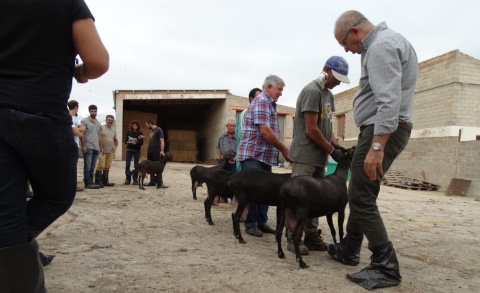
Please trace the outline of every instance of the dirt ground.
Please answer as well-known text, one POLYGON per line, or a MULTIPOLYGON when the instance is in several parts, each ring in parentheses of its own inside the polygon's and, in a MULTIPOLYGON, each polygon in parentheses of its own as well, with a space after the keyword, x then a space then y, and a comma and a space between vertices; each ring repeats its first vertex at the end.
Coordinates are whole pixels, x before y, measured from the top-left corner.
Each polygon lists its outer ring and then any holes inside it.
MULTIPOLYGON (((274 234, 260 238, 250 237, 241 229, 247 244, 239 244, 232 234, 231 204, 222 204, 211 209, 215 226, 209 226, 205 220, 203 202, 206 197, 206 188, 197 189, 198 200, 192 200, 189 171, 195 164, 167 163, 164 174, 164 181, 168 189, 149 187, 144 191, 133 185, 124 185, 124 162, 115 161, 110 172, 110 181, 117 184, 113 187, 79 192, 71 209, 38 238, 41 249, 44 253, 57 255, 54 261, 45 268, 46 286, 50 293, 93 292, 301 292, 366 292, 366 290, 347 280, 344 275, 356 272, 369 264, 370 253, 364 240, 360 265, 356 267, 348 267, 332 260, 326 252, 312 252, 303 259, 311 268, 300 269, 293 254, 284 248, 287 259, 278 259, 274 234)), ((449 197, 440 192, 412 191, 383 186, 378 201, 383 218, 399 259, 403 281, 399 286, 375 291, 380 292, 480 292, 480 216, 480 201, 471 198, 449 197)), ((326 243, 333 242, 326 221, 323 217, 320 221, 326 243)), ((273 226, 275 222, 275 208, 269 208, 269 223, 273 226)), ((80 184, 83 162, 80 158, 78 178, 80 184)), ((274 168, 274 172, 285 172, 285 168, 274 168)))

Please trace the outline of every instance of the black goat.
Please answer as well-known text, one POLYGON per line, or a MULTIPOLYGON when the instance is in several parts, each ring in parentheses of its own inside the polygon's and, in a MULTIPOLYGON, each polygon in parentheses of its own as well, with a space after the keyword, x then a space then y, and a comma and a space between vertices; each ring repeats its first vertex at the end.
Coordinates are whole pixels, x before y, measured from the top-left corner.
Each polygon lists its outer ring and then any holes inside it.
POLYGON ((219 165, 212 167, 205 167, 197 165, 193 167, 190 171, 192 186, 191 188, 194 200, 197 200, 196 191, 197 187, 203 187, 203 177, 208 171, 218 169, 225 169, 226 165, 228 161, 233 159, 233 158, 226 155, 225 156, 223 162, 219 165))
POLYGON ((280 200, 279 191, 281 186, 291 178, 291 173, 279 174, 270 172, 260 169, 245 169, 229 177, 229 184, 235 195, 235 198, 238 203, 237 209, 232 213, 233 231, 234 236, 239 239, 239 243, 246 243, 241 234, 239 221, 243 211, 250 202, 272 206, 277 206, 277 227, 279 218, 283 214, 283 210, 280 204, 280 200))
MULTIPOLYGON (((280 188, 280 195, 281 203, 284 208, 284 212, 278 221, 279 225, 276 231, 276 239, 278 246, 278 255, 281 259, 285 257, 281 244, 281 236, 285 223, 285 219, 288 223, 287 228, 292 229, 294 224, 292 239, 295 247, 296 259, 299 263, 301 269, 310 267, 303 260, 300 253, 299 242, 306 223, 306 219, 310 218, 326 216, 327 220, 334 241, 336 244, 336 233, 332 219, 332 215, 337 212, 340 240, 343 239, 343 224, 345 216, 345 208, 348 202, 346 181, 348 173, 348 169, 338 165, 335 172, 328 176, 320 178, 314 178, 310 176, 301 176, 293 177, 280 188)), ((352 159, 355 146, 347 150, 340 148, 344 155, 352 159)))
POLYGON ((203 179, 207 186, 208 191, 208 195, 204 202, 205 212, 205 216, 206 220, 210 225, 214 225, 211 215, 211 206, 215 203, 213 202, 218 202, 220 196, 224 197, 233 198, 234 194, 232 190, 228 184, 228 180, 225 180, 234 174, 233 172, 230 172, 223 169, 216 168, 212 168, 204 174, 203 179))
POLYGON ((173 157, 168 151, 163 158, 159 161, 153 161, 145 160, 139 163, 138 166, 139 189, 145 190, 144 185, 144 179, 147 173, 151 175, 151 176, 155 176, 156 173, 156 185, 158 190, 162 182, 162 176, 165 166, 168 161, 173 161, 173 157))

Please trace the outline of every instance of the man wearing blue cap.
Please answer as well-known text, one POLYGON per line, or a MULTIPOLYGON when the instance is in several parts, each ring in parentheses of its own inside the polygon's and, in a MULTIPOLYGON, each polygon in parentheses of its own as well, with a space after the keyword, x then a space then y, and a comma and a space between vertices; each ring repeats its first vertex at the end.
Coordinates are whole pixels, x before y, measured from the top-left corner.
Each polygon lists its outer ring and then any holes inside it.
MULTIPOLYGON (((332 117, 335 109, 334 104, 334 99, 331 90, 342 82, 346 83, 350 83, 348 76, 348 64, 344 58, 337 56, 332 56, 327 61, 319 77, 305 86, 300 93, 297 100, 294 124, 294 138, 289 153, 289 157, 293 161, 292 168, 292 177, 306 175, 316 177, 324 177, 325 166, 328 161, 329 155, 340 164, 347 166, 351 162, 341 152, 333 147, 331 143, 336 141, 332 131, 332 117)), ((327 247, 322 238, 318 234, 318 218, 307 219, 304 242, 305 246, 300 241, 300 251, 302 255, 308 254, 309 250, 326 251, 327 247)), ((292 231, 287 230, 288 250, 295 252, 292 239, 292 231)))

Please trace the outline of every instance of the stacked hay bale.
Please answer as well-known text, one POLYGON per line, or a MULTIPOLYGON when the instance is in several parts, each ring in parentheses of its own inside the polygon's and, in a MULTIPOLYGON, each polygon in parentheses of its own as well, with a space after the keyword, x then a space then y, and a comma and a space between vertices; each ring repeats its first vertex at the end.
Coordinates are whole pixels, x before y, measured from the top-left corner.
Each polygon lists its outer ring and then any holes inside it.
POLYGON ((167 130, 168 144, 168 151, 172 154, 174 161, 179 162, 198 162, 197 157, 198 152, 197 145, 196 132, 192 130, 171 129, 167 130))
MULTIPOLYGON (((119 141, 119 148, 122 144, 122 160, 125 160, 126 144, 124 143, 126 134, 130 129, 130 125, 133 120, 137 120, 141 127, 141 131, 146 137, 144 139, 144 143, 141 149, 140 161, 147 159, 148 140, 150 130, 145 127, 145 123, 147 119, 151 119, 156 122, 159 115, 150 113, 135 111, 128 110, 124 110, 123 115, 123 138, 117 138, 119 141)), ((133 159, 132 162, 133 165, 133 159)))

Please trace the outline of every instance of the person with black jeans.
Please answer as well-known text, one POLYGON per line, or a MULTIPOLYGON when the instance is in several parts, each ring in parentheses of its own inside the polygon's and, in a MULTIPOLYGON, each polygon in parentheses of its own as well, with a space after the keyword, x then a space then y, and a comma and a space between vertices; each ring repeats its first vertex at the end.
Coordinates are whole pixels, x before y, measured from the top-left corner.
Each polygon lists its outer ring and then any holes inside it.
MULTIPOLYGON (((148 145, 147 154, 147 160, 154 161, 160 161, 163 156, 166 156, 164 151, 165 147, 164 135, 163 130, 154 123, 152 119, 146 119, 146 128, 150 129, 148 145)), ((152 174, 151 175, 150 181, 147 186, 156 186, 156 175, 152 174)), ((164 185, 163 182, 159 182, 161 188, 167 188, 169 187, 164 185)))
POLYGON ((0 137, 0 292, 27 292, 42 293, 46 292, 43 269, 36 237, 71 207, 76 193, 78 146, 75 142, 72 130, 72 119, 67 108, 67 103, 72 87, 72 76, 80 83, 85 83, 104 74, 109 68, 109 56, 96 30, 92 14, 83 0, 59 1, 20 1, 0 0, 0 45, 0 124, 2 128, 0 137), (35 195, 29 200, 25 199, 27 180, 30 180, 35 195), (74 64, 77 53, 84 63, 74 64))
POLYGON ((138 166, 141 150, 143 143, 143 133, 140 131, 141 129, 139 122, 137 120, 133 120, 130 125, 130 129, 127 133, 125 138, 126 150, 126 165, 125 169, 126 179, 124 183, 126 185, 130 185, 132 178, 133 174, 133 184, 138 186, 138 166), (130 167, 132 156, 134 159, 134 170, 130 172, 130 167))

